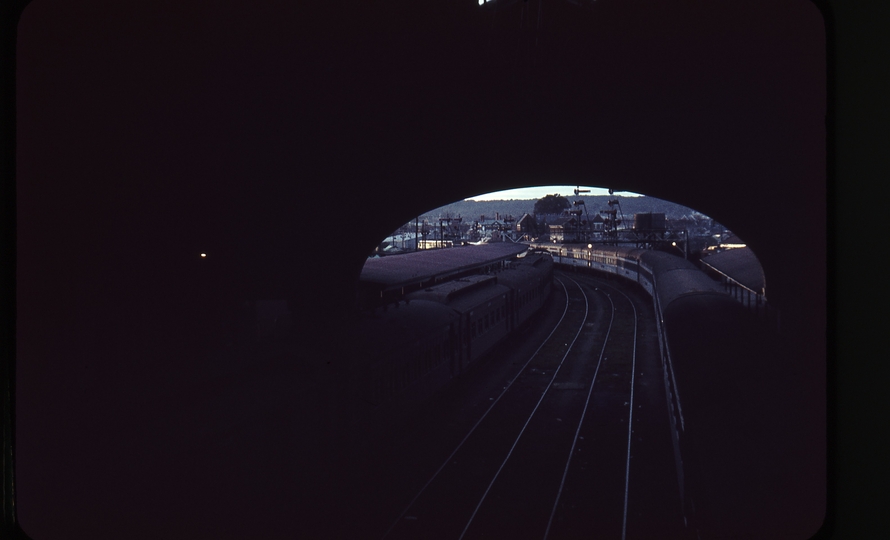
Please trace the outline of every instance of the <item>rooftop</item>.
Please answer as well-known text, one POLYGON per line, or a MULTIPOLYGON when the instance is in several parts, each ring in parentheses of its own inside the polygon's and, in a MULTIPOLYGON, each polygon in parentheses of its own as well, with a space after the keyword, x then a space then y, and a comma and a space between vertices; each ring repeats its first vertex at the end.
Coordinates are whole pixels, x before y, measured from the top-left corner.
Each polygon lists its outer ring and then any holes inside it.
POLYGON ((510 259, 528 250, 528 246, 524 244, 503 242, 481 244, 442 249, 418 251, 395 256, 367 260, 361 272, 360 283, 368 285, 375 285, 382 290, 406 286, 427 281, 439 281, 449 276, 462 273, 490 263, 510 259))
POLYGON ((730 277, 753 291, 762 292, 765 286, 765 280, 762 266, 750 248, 743 248, 729 249, 725 251, 709 255, 701 260, 702 265, 709 266, 721 273, 730 277))

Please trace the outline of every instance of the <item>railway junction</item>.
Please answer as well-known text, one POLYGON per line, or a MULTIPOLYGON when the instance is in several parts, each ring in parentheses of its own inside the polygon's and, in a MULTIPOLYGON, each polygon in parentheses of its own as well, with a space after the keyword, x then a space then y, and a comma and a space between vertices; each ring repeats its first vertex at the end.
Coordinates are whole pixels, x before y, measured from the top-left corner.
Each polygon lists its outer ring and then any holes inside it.
MULTIPOLYGON (((696 368, 714 379, 705 392, 689 393, 689 366, 674 367, 664 349, 652 299, 643 288, 611 275, 589 272, 586 259, 555 256, 558 266, 548 301, 531 321, 463 374, 421 401, 397 401, 363 413, 359 429, 346 434, 338 462, 351 465, 330 492, 354 509, 354 521, 339 523, 343 537, 359 534, 382 538, 576 538, 597 535, 612 538, 649 538, 768 537, 794 533, 807 518, 797 510, 811 503, 801 499, 808 464, 787 462, 787 456, 805 454, 806 439, 793 424, 803 400, 798 390, 779 388, 761 374, 770 370, 778 381, 789 375, 777 362, 782 352, 770 348, 770 328, 759 322, 747 343, 699 339, 708 354, 746 363, 747 374, 735 373, 729 378, 716 367, 696 368)), ((472 271, 457 250, 442 250, 437 256, 453 251, 454 261, 438 275, 472 271)), ((511 256, 497 252, 495 265, 473 262, 476 271, 495 273, 511 256)), ((413 272, 415 283, 433 282, 432 273, 413 272)), ((389 286, 390 294, 407 281, 401 277, 389 286)), ((735 271, 751 273, 736 261, 735 271)))

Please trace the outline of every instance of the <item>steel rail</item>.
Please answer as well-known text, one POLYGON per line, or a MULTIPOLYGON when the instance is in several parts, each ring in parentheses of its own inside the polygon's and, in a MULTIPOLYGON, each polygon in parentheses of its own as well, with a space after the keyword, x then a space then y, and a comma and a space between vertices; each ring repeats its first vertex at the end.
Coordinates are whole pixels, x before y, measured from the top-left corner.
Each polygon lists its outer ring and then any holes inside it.
POLYGON ((622 540, 626 539, 626 531, 629 491, 629 479, 631 452, 634 394, 635 372, 638 329, 638 316, 636 308, 632 300, 622 291, 618 289, 614 289, 627 299, 633 309, 634 315, 634 333, 632 359, 632 371, 630 401, 630 412, 628 424, 627 454, 625 480, 625 486, 624 507, 622 527, 622 540))
POLYGON ((604 355, 614 321, 615 307, 610 295, 603 293, 609 300, 612 310, 609 324, 598 359, 597 366, 592 379, 582 411, 582 414, 576 429, 559 487, 547 525, 543 538, 546 540, 549 535, 569 470, 580 433, 589 405, 593 389, 604 355))
POLYGON ((392 532, 420 497, 446 466, 450 463, 452 459, 494 407, 506 393, 540 351, 550 340, 555 332, 562 324, 568 311, 569 303, 569 296, 565 284, 557 278, 553 278, 563 287, 566 298, 566 303, 563 313, 548 335, 531 355, 522 367, 503 389, 469 431, 418 492, 400 514, 381 538, 381 540, 385 540, 392 532))
POLYGON ((526 420, 509 451, 483 494, 458 539, 462 540, 465 535, 495 482, 509 459, 531 420, 534 416, 540 405, 546 396, 565 360, 571 352, 574 345, 583 330, 585 324, 589 314, 589 303, 586 294, 583 289, 575 280, 568 278, 571 281, 581 290, 585 303, 585 314, 580 326, 555 370, 548 384, 543 391, 540 398, 526 420))

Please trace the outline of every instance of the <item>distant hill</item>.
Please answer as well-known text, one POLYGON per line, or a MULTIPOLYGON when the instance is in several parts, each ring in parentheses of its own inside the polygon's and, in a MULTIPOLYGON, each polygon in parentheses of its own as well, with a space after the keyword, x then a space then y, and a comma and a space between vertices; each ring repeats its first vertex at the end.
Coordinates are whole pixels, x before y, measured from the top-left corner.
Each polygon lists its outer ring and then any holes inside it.
MULTIPOLYGON (((535 202, 539 199, 528 199, 520 200, 513 200, 483 201, 461 201, 440 207, 424 214, 420 217, 433 220, 443 217, 461 217, 466 221, 478 220, 483 215, 487 218, 493 218, 498 215, 502 218, 508 214, 517 219, 525 213, 533 213, 535 202)), ((631 197, 624 197, 618 196, 622 213, 628 218, 634 214, 647 212, 664 213, 667 219, 678 219, 684 216, 690 216, 695 212, 687 207, 652 197, 641 196, 631 197)), ((583 199, 588 213, 592 215, 608 208, 608 199, 616 197, 604 196, 567 196, 572 201, 583 199)))

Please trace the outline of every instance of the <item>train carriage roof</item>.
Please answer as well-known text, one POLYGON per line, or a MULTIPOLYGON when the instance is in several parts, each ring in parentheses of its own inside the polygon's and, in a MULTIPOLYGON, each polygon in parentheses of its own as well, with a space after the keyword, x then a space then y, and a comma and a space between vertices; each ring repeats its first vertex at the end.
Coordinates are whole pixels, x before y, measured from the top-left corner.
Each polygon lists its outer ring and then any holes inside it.
POLYGON ((699 271, 697 267, 689 261, 676 255, 659 251, 651 250, 641 250, 639 257, 642 261, 652 268, 655 273, 667 272, 674 269, 694 270, 699 271))
POLYGON ((725 295, 718 283, 696 268, 674 268, 658 274, 657 281, 657 293, 663 310, 672 302, 680 297, 699 294, 710 294, 725 295))
POLYGON ((459 312, 464 312, 474 308, 480 304, 509 292, 508 288, 499 284, 497 277, 490 275, 476 275, 448 282, 419 291, 413 292, 405 297, 413 303, 417 300, 427 300, 440 302, 459 312))
POLYGON ((702 259, 701 263, 723 274, 728 276, 754 291, 763 291, 765 287, 765 280, 763 268, 754 253, 747 247, 742 248, 730 249, 723 252, 710 255, 702 259))

